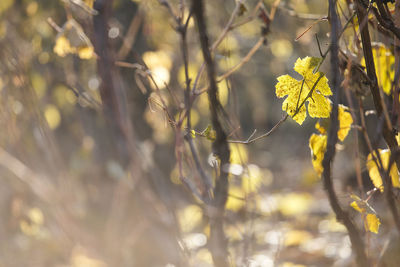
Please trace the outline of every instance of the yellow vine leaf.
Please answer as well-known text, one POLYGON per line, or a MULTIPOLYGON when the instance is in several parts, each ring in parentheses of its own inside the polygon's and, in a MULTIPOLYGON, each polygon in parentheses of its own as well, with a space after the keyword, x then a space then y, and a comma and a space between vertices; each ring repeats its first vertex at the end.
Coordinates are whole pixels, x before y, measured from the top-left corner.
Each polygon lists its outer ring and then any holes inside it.
MULTIPOLYGON (((349 111, 349 108, 343 105, 339 105, 338 107, 338 111, 339 129, 337 133, 338 134, 338 138, 340 141, 344 141, 344 140, 347 136, 351 128, 352 123, 353 125, 353 120, 351 115, 349 111)), ((327 134, 327 129, 329 125, 329 121, 326 119, 320 121, 315 124, 315 128, 319 131, 320 134, 327 134)))
MULTIPOLYGON (((382 193, 384 190, 381 174, 380 176, 379 168, 373 158, 372 154, 370 153, 367 158, 367 170, 368 168, 370 178, 376 188, 378 188, 382 193)), ((381 161, 382 161, 384 171, 387 171, 391 154, 389 149, 378 149, 381 161)), ((398 170, 396 164, 392 164, 389 174, 391 178, 393 186, 397 188, 400 188, 400 184, 398 170)), ((377 155, 374 151, 375 158, 377 159, 377 155)))
POLYGON ((303 102, 308 102, 308 112, 311 117, 324 118, 329 117, 331 108, 330 102, 326 96, 333 95, 328 84, 328 80, 322 72, 313 73, 313 70, 317 67, 321 60, 320 58, 310 57, 306 57, 302 59, 297 59, 294 66, 294 70, 300 74, 303 78, 302 80, 298 80, 288 75, 283 75, 277 78, 278 82, 276 85, 276 94, 279 99, 287 96, 282 105, 282 110, 286 111, 297 123, 301 125, 307 117, 305 103, 302 105, 303 102))
POLYGON ((353 201, 350 205, 351 207, 360 213, 364 213, 366 211, 365 208, 359 206, 357 202, 355 201, 353 201))
POLYGON ((375 214, 369 213, 366 215, 365 228, 366 230, 374 233, 377 234, 379 230, 379 227, 381 223, 379 219, 375 214))
POLYGON ((324 135, 312 134, 309 141, 309 146, 311 150, 312 158, 312 163, 314 168, 318 174, 319 175, 321 175, 323 171, 322 161, 323 161, 325 150, 326 152, 327 140, 327 135, 324 135))
POLYGON ((344 140, 347 136, 351 128, 353 121, 351 114, 348 112, 349 108, 343 105, 339 105, 339 110, 338 108, 339 113, 338 115, 339 123, 338 138, 340 141, 344 141, 344 140))
POLYGON ((364 222, 364 226, 366 230, 374 233, 377 234, 379 229, 379 226, 381 223, 378 217, 375 215, 375 211, 373 209, 370 205, 368 205, 367 201, 363 201, 361 198, 356 195, 352 194, 351 197, 354 201, 350 204, 350 206, 361 214, 364 222), (367 212, 367 208, 373 212, 374 212, 374 213, 371 213, 367 212))
POLYGON ((320 124, 322 123, 318 122, 315 124, 315 128, 319 131, 320 134, 326 134, 327 132, 326 128, 322 125, 320 124))
MULTIPOLYGON (((391 95, 391 90, 392 82, 394 79, 394 67, 395 59, 389 48, 388 50, 383 44, 378 44, 373 50, 374 63, 376 70, 379 85, 387 95, 391 95)), ((363 59, 361 63, 365 67, 365 60, 363 59)))

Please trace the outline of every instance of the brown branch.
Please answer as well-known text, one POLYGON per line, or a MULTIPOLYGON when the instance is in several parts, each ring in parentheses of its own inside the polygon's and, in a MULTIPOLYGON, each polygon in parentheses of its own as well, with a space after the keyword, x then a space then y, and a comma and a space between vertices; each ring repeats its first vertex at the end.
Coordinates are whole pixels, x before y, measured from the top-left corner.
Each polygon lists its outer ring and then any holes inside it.
POLYGON ((185 140, 189 143, 190 150, 198 172, 201 178, 206 192, 207 203, 210 196, 210 191, 212 187, 212 182, 211 180, 204 170, 202 166, 194 143, 190 132, 191 130, 191 114, 192 102, 190 98, 191 94, 191 89, 190 85, 191 83, 191 79, 189 76, 189 56, 187 42, 187 31, 190 20, 192 16, 192 12, 190 12, 184 25, 180 19, 177 29, 181 36, 181 40, 182 54, 184 66, 185 76, 185 84, 186 86, 184 94, 186 115, 185 114, 186 119, 187 127, 188 134, 185 135, 185 140))
POLYGON ((347 229, 354 250, 356 255, 358 266, 368 266, 367 255, 366 257, 364 243, 357 228, 346 211, 342 209, 338 200, 333 184, 331 172, 331 168, 336 151, 335 147, 338 140, 337 132, 339 127, 338 114, 338 107, 340 92, 340 81, 338 53, 338 45, 339 21, 336 9, 336 1, 333 0, 329 0, 329 14, 331 25, 331 65, 332 77, 333 101, 331 115, 331 126, 328 135, 327 147, 322 164, 324 169, 322 174, 324 187, 328 195, 329 201, 332 208, 336 215, 337 220, 342 222, 347 229))
POLYGON ((210 217, 210 247, 213 260, 216 266, 229 266, 228 257, 228 243, 223 230, 224 212, 228 194, 228 173, 224 169, 225 166, 229 165, 230 153, 229 146, 227 142, 227 136, 222 126, 219 118, 219 114, 221 110, 221 105, 218 98, 218 89, 215 77, 216 76, 214 63, 211 55, 204 14, 204 4, 202 0, 193 0, 192 5, 192 10, 196 20, 199 33, 199 37, 203 56, 207 71, 210 88, 208 91, 208 95, 210 106, 210 110, 212 125, 216 132, 216 138, 213 144, 213 152, 217 155, 220 160, 220 165, 219 176, 216 180, 216 183, 214 191, 214 198, 212 202, 214 210, 210 217))
MULTIPOLYGON (((241 1, 237 1, 235 8, 232 13, 231 16, 226 25, 217 39, 210 48, 211 52, 215 52, 214 51, 219 45, 231 29, 232 26, 234 21, 238 14, 239 14, 241 1)), ((199 81, 202 74, 203 73, 206 62, 203 62, 198 72, 194 81, 193 87, 193 91, 197 88, 197 84, 199 81)))
MULTIPOLYGON (((387 30, 391 32, 398 38, 400 38, 400 28, 396 27, 395 23, 393 21, 389 16, 382 3, 381 4, 381 0, 377 0, 377 3, 378 9, 375 7, 371 5, 371 9, 378 21, 381 26, 387 30)), ((360 1, 360 3, 358 5, 362 3, 360 1)))

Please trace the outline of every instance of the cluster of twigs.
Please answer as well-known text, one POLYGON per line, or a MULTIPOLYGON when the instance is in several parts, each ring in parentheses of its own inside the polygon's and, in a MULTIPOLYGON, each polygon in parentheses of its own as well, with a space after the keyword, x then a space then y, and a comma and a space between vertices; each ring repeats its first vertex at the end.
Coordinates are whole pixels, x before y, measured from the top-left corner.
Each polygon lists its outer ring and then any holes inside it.
MULTIPOLYGON (((388 173, 392 164, 400 165, 395 126, 399 116, 398 92, 399 68, 399 58, 397 49, 395 49, 396 61, 396 74, 393 83, 393 104, 388 108, 379 86, 375 68, 369 29, 368 12, 372 11, 378 23, 377 29, 394 38, 394 43, 398 44, 399 28, 387 7, 381 0, 377 0, 377 8, 360 0, 354 1, 354 9, 346 19, 346 23, 342 29, 337 9, 337 2, 332 0, 329 4, 329 15, 325 17, 318 16, 318 21, 325 18, 331 23, 331 43, 328 49, 323 53, 318 42, 322 59, 319 68, 330 52, 331 58, 331 85, 334 93, 328 142, 323 164, 324 170, 322 176, 331 206, 337 217, 347 228, 359 266, 367 266, 372 262, 368 259, 363 238, 360 231, 346 210, 342 208, 334 189, 332 178, 332 166, 336 149, 338 125, 338 105, 341 101, 342 92, 340 88, 345 87, 345 93, 355 124, 354 128, 361 130, 368 148, 384 179, 385 193, 388 206, 393 216, 395 224, 400 232, 400 220, 390 178, 388 173), (360 70, 368 81, 378 120, 378 130, 374 143, 368 134, 362 97, 358 96, 359 112, 357 117, 355 110, 354 101, 348 86, 349 79, 355 79, 346 73, 345 81, 341 83, 341 78, 339 53, 343 53, 340 47, 340 38, 349 25, 355 25, 354 19, 356 15, 358 19, 360 33, 356 31, 356 37, 361 36, 362 49, 358 44, 359 51, 363 51, 366 67, 366 74, 363 69, 360 70), (377 141, 381 135, 392 152, 388 170, 384 169, 377 148, 377 141), (359 127, 357 121, 362 122, 359 127)), ((190 119, 191 100, 199 93, 207 91, 209 95, 212 122, 218 136, 214 142, 214 151, 219 157, 222 165, 230 163, 226 157, 229 153, 228 142, 244 144, 249 144, 269 136, 287 119, 288 115, 283 116, 281 120, 269 131, 255 138, 256 129, 246 140, 228 140, 218 118, 220 105, 216 96, 215 72, 212 61, 212 53, 227 32, 231 29, 233 20, 240 4, 240 0, 228 24, 218 40, 209 49, 203 14, 201 7, 201 1, 194 1, 192 9, 197 21, 202 49, 205 61, 199 72, 192 87, 187 68, 188 64, 186 39, 187 21, 184 25, 177 18, 178 30, 182 37, 182 42, 186 79, 185 102, 187 121, 187 130, 191 130, 190 119), (197 91, 197 84, 205 65, 207 69, 209 85, 197 91)), ((223 208, 227 195, 227 182, 221 170, 212 196, 220 198, 219 212, 223 214, 223 208)), ((219 235, 217 246, 213 246, 212 251, 215 263, 219 266, 227 265, 222 259, 226 259, 226 243, 223 235, 219 235)), ((190 145, 197 168, 204 180, 204 187, 210 190, 210 181, 201 166, 191 137, 187 134, 186 139, 190 145)), ((365 191, 362 182, 358 134, 355 130, 356 149, 355 149, 357 180, 361 194, 365 191)), ((260 40, 238 66, 219 77, 216 81, 221 81, 243 65, 259 46, 260 40)), ((349 69, 357 63, 352 63, 351 59, 347 58, 346 68, 349 69)), ((305 103, 304 100, 297 108, 294 116, 305 103)), ((172 10, 168 2, 163 1, 164 5, 168 6, 170 11, 172 10)), ((208 198, 204 203, 213 203, 208 198)), ((398 16, 397 8, 394 16, 398 16)), ((343 17, 344 12, 340 6, 343 17)), ((277 1, 275 7, 280 3, 277 1)), ((224 232, 220 229, 219 233, 224 232)))
MULTIPOLYGON (((364 241, 359 229, 346 210, 342 208, 334 189, 332 178, 332 166, 336 150, 338 123, 338 105, 341 101, 342 92, 340 88, 345 88, 346 99, 350 106, 355 128, 361 131, 374 161, 377 165, 384 180, 386 199, 396 225, 400 231, 400 219, 394 197, 391 181, 388 173, 392 164, 399 166, 398 145, 396 139, 396 128, 392 124, 397 124, 399 109, 398 99, 399 57, 396 48, 396 75, 393 84, 393 104, 388 108, 379 87, 375 68, 369 29, 368 12, 372 11, 378 23, 377 29, 394 38, 397 44, 400 28, 396 24, 387 7, 381 0, 377 0, 377 8, 360 0, 354 1, 354 9, 346 19, 346 24, 341 28, 340 18, 338 14, 336 1, 331 0, 329 4, 329 13, 327 17, 317 15, 311 18, 318 21, 329 20, 331 27, 331 43, 326 51, 322 53, 318 38, 316 38, 322 59, 318 69, 330 53, 331 57, 331 85, 334 93, 327 147, 323 163, 324 171, 322 175, 328 198, 338 220, 342 222, 347 228, 359 266, 368 266, 369 262, 364 241), (375 106, 378 123, 377 141, 382 136, 390 149, 392 154, 388 170, 384 170, 377 148, 377 142, 372 142, 368 134, 362 97, 358 96, 359 110, 358 117, 355 111, 354 101, 349 89, 349 79, 355 79, 347 74, 343 83, 341 83, 342 78, 339 54, 343 52, 340 47, 340 39, 345 30, 351 25, 355 26, 354 17, 358 18, 360 32, 356 32, 356 37, 361 36, 362 48, 358 44, 359 52, 361 48, 366 62, 366 74, 362 68, 359 69, 367 80, 375 106)), ((282 117, 272 129, 256 137, 256 130, 245 140, 228 140, 226 132, 221 124, 220 117, 224 112, 218 100, 216 83, 225 79, 245 64, 264 41, 262 37, 239 64, 217 78, 213 61, 212 54, 229 31, 243 23, 233 24, 242 3, 239 0, 226 26, 213 45, 209 45, 202 1, 193 1, 189 14, 185 20, 183 16, 176 15, 172 6, 168 1, 161 1, 175 19, 177 32, 181 35, 181 41, 186 83, 184 92, 185 106, 184 114, 179 122, 172 122, 177 138, 177 147, 182 147, 182 140, 186 140, 189 145, 198 172, 203 182, 204 191, 200 192, 181 172, 181 178, 194 195, 202 199, 205 204, 215 208, 214 212, 209 212, 211 227, 211 251, 216 266, 227 266, 227 243, 222 229, 224 208, 227 197, 228 180, 222 166, 229 164, 229 150, 228 143, 250 144, 269 136, 281 126, 288 118, 287 114, 282 117), (214 186, 211 179, 201 165, 194 142, 190 134, 191 129, 190 115, 192 104, 195 98, 204 92, 208 92, 209 98, 212 124, 217 133, 213 145, 213 150, 220 160, 219 173, 214 186), (193 14, 196 19, 204 61, 193 83, 188 70, 189 63, 187 42, 186 38, 189 20, 193 14), (208 84, 205 88, 198 89, 198 83, 204 69, 207 70, 208 84), (187 118, 185 127, 181 126, 184 118, 187 118), (219 215, 215 217, 215 210, 219 215)), ((361 169, 358 132, 355 131, 356 150, 355 155, 357 180, 360 192, 365 195, 361 175, 361 169)), ((279 1, 275 1, 269 17, 269 24, 273 19, 279 1)), ((264 13, 265 11, 260 1, 253 13, 247 20, 251 20, 259 7, 264 13)), ((348 70, 357 63, 352 63, 348 57, 345 66, 348 70)), ((178 162, 182 161, 182 150, 177 148, 177 156, 178 162)), ((304 104, 307 98, 295 109, 294 117, 304 104)), ((344 17, 343 7, 339 7, 344 17)), ((311 93, 316 86, 314 83, 311 93)))

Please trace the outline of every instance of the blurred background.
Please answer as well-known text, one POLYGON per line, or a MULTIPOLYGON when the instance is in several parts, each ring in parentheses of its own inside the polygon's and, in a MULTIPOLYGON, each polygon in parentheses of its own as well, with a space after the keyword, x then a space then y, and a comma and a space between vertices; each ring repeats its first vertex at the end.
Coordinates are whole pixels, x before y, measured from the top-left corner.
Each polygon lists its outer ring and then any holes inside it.
MULTIPOLYGON (((188 15, 189 1, 170 0, 171 11, 156 0, 81 1, 77 0, 1 0, 0 5, 0 237, 0 266, 70 266, 74 267, 133 266, 213 266, 207 243, 209 228, 202 203, 179 178, 182 174, 197 187, 200 182, 187 143, 179 144, 178 130, 171 126, 171 117, 178 121, 183 113, 185 80, 180 35, 175 29, 176 23, 171 13, 188 15)), ((314 130, 315 119, 308 118, 301 127, 290 118, 270 136, 251 144, 231 144, 230 190, 226 209, 225 232, 229 242, 229 253, 232 266, 352 266, 351 246, 344 227, 336 222, 318 176, 312 167, 308 139, 314 130)), ((233 25, 214 52, 218 77, 243 61, 241 68, 219 83, 219 95, 229 120, 230 139, 246 140, 256 128, 256 136, 269 130, 283 117, 282 100, 275 97, 276 78, 284 73, 300 78, 292 68, 298 57, 320 56, 315 38, 317 34, 323 52, 328 46, 327 1, 310 0, 244 1, 234 19, 233 25), (269 21, 259 15, 261 6, 267 13, 276 10, 273 20, 269 21), (253 48, 256 52, 243 62, 253 48)), ((339 198, 347 206, 351 202, 350 193, 356 190, 353 136, 351 132, 345 142, 340 144, 333 172, 339 198)), ((213 175, 211 141, 203 134, 210 123, 207 93, 199 93, 193 104, 191 119, 201 163, 208 175, 213 175)), ((206 1, 206 17, 211 44, 222 34, 238 2, 231 1, 206 1)), ((190 19, 187 36, 189 51, 189 74, 193 82, 203 62, 195 23, 190 19)), ((390 215, 380 214, 383 227, 378 236, 368 234, 368 250, 378 255, 391 229, 390 215)), ((206 74, 198 79, 198 91, 206 85, 206 74)), ((352 215, 363 230, 360 216, 353 210, 352 215)), ((373 203, 378 210, 381 200, 378 196, 373 203)), ((321 69, 330 75, 326 62, 321 69)), ((346 9, 345 1, 338 1, 346 9)), ((363 165, 366 156, 361 154, 363 165)))

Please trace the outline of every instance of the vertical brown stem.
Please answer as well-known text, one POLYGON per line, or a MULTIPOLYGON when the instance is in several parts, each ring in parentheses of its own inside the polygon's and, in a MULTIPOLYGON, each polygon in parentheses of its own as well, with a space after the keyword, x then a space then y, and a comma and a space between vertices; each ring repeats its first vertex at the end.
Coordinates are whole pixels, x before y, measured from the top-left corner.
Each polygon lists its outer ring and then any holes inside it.
POLYGON ((214 197, 212 201, 212 209, 210 213, 210 245, 212 257, 216 266, 229 266, 228 257, 227 240, 225 236, 223 228, 225 205, 227 200, 228 190, 228 173, 224 170, 229 165, 230 153, 229 146, 227 142, 227 136, 221 124, 219 116, 221 109, 221 105, 218 98, 218 90, 215 78, 215 66, 211 55, 204 14, 204 4, 202 0, 193 0, 192 10, 196 20, 199 33, 199 37, 203 56, 206 65, 209 83, 208 97, 209 101, 212 125, 216 132, 216 138, 213 144, 213 151, 220 161, 219 176, 216 180, 214 191, 214 197))

